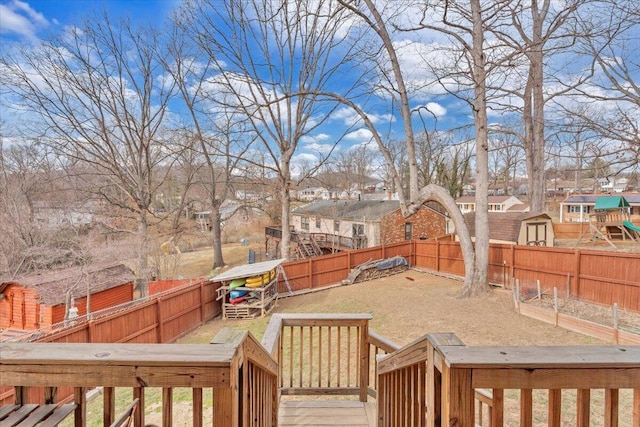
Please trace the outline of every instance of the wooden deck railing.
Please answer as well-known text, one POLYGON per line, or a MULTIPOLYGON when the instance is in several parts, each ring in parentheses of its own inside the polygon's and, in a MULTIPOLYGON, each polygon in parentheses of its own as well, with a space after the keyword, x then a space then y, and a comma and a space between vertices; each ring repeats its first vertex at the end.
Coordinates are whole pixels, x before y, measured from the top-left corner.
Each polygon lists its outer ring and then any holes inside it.
POLYGON ((103 386, 103 425, 109 425, 116 416, 116 388, 132 389, 133 398, 139 398, 139 407, 134 416, 134 426, 145 426, 145 390, 150 387, 162 387, 162 426, 172 426, 173 389, 179 387, 191 388, 192 399, 193 426, 203 426, 203 389, 211 388, 213 392, 212 418, 215 426, 277 426, 278 395, 277 390, 277 363, 250 334, 244 332, 237 334, 227 334, 227 340, 219 336, 209 345, 145 344, 69 344, 47 343, 3 343, 0 353, 0 384, 16 387, 16 403, 55 403, 56 387, 74 387, 74 400, 77 405, 74 415, 74 426, 81 427, 87 426, 87 409, 86 390, 103 386))
POLYGON ((361 402, 367 401, 368 395, 375 396, 376 374, 375 358, 377 354, 389 353, 399 347, 368 329, 368 323, 371 318, 371 314, 332 314, 273 314, 263 338, 262 343, 278 362, 280 369, 280 394, 285 395, 358 395, 361 402))
POLYGON ((464 345, 452 334, 431 334, 424 337, 385 357, 380 357, 378 361, 379 382, 378 395, 378 426, 407 427, 450 425, 462 427, 480 425, 502 426, 507 425, 532 426, 535 413, 541 413, 548 426, 560 426, 564 408, 571 408, 572 418, 568 423, 580 427, 589 427, 591 418, 598 425, 610 426, 625 425, 640 426, 640 346, 526 347, 469 347, 464 345), (592 389, 604 389, 604 410, 601 415, 590 398, 592 389), (505 390, 519 390, 519 400, 505 412, 505 390), (489 406, 489 419, 481 420, 475 406, 478 402, 489 406), (621 411, 620 398, 623 388, 626 393, 625 411, 621 411), (575 390, 576 398, 573 402, 564 394, 567 389, 575 390), (516 416, 506 420, 507 415, 512 416, 515 410, 516 416))

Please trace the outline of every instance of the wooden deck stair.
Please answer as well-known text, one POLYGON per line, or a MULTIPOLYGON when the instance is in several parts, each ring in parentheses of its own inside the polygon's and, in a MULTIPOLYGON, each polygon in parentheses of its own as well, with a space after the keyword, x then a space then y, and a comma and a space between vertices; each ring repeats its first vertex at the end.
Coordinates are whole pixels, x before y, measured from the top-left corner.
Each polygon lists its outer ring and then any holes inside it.
POLYGON ((281 401, 278 416, 279 422, 278 426, 312 426, 317 427, 342 426, 365 427, 372 427, 376 426, 376 411, 374 402, 362 402, 350 400, 317 400, 313 401, 281 401))

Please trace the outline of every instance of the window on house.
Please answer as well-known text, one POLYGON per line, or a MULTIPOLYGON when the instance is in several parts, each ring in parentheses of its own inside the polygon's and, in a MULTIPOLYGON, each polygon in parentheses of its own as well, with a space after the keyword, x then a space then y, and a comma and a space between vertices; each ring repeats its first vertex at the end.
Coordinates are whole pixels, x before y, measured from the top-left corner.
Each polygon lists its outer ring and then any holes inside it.
POLYGON ((321 227, 321 219, 318 215, 315 219, 315 225, 316 229, 320 229, 321 227))
POLYGON ((413 230, 412 223, 405 223, 405 240, 412 240, 412 234, 413 230))
POLYGON ((309 230, 309 217, 301 217, 301 226, 302 230, 309 230))
POLYGON ((334 232, 339 233, 340 231, 340 221, 338 220, 334 220, 334 232))
POLYGON ((589 213, 590 211, 590 206, 573 205, 569 205, 568 208, 568 212, 571 213, 580 213, 581 211, 584 213, 589 213))
POLYGON ((364 235, 364 224, 352 224, 352 237, 355 237, 364 235))

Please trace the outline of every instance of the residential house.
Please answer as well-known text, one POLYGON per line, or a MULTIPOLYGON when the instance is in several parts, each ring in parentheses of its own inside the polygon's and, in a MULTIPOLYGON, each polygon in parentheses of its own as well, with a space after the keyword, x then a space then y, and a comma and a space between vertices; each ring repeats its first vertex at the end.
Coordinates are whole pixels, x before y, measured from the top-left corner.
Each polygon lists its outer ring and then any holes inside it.
MULTIPOLYGON (((529 210, 529 206, 521 201, 516 196, 488 196, 488 212, 526 212, 529 210)), ((462 196, 455 201, 463 215, 470 212, 475 212, 476 208, 476 201, 475 196, 462 196)))
POLYGON ((87 313, 87 308, 92 312, 128 302, 133 300, 133 287, 134 275, 131 269, 121 264, 106 266, 76 267, 49 271, 27 275, 0 283, 0 330, 10 329, 15 330, 34 330, 64 321, 72 299, 77 309, 77 315, 81 316, 87 313), (89 296, 89 304, 86 303, 89 296))
POLYGON ((447 233, 447 218, 442 207, 436 203, 429 203, 424 205, 413 215, 407 218, 403 217, 398 200, 361 200, 359 201, 318 201, 295 209, 292 213, 292 226, 297 233, 303 233, 336 236, 347 239, 353 243, 353 247, 368 247, 399 242, 405 240, 434 238, 447 233))
MULTIPOLYGON (((488 216, 489 224, 489 235, 491 243, 503 243, 523 245, 544 246, 554 246, 555 236, 551 217, 545 213, 513 212, 489 212, 488 216)), ((472 238, 476 236, 475 212, 470 212, 464 215, 465 222, 472 238)))
MULTIPOLYGON (((589 213, 592 213, 598 198, 603 196, 603 194, 582 194, 580 195, 571 195, 564 199, 560 204, 560 222, 589 222, 589 213)), ((621 195, 626 199, 630 206, 629 211, 632 221, 636 221, 640 220, 640 193, 616 193, 616 195, 621 195)))

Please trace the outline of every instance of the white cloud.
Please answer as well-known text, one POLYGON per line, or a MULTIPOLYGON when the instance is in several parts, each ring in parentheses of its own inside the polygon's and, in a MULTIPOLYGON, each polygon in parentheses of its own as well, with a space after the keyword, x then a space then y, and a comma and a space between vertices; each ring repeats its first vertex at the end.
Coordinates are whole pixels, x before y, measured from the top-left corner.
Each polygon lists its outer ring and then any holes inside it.
POLYGON ((371 131, 367 129, 363 128, 361 128, 353 132, 348 133, 344 138, 346 140, 363 142, 367 142, 372 139, 373 135, 371 131))
POLYGON ((305 150, 312 151, 323 154, 327 154, 330 153, 334 146, 335 145, 329 144, 309 143, 311 144, 305 144, 303 147, 305 150))
MULTIPOLYGON (((343 107, 336 110, 331 116, 332 120, 341 121, 347 126, 353 126, 362 124, 362 118, 352 109, 348 107, 343 107)), ((384 114, 366 113, 369 120, 374 124, 394 122, 397 120, 392 114, 384 114)))
POLYGON ((49 25, 47 19, 40 13, 34 10, 28 3, 18 0, 14 0, 4 4, 0 4, 0 32, 4 34, 16 34, 31 39, 36 39, 36 34, 38 30, 49 25))
POLYGON ((447 110, 445 107, 438 103, 434 102, 428 102, 427 104, 420 107, 420 109, 426 109, 428 114, 430 114, 436 117, 437 118, 443 117, 447 114, 447 110))
POLYGON ((301 137, 300 141, 303 143, 315 143, 317 142, 329 140, 331 138, 329 134, 319 133, 321 134, 313 135, 306 135, 301 137))

